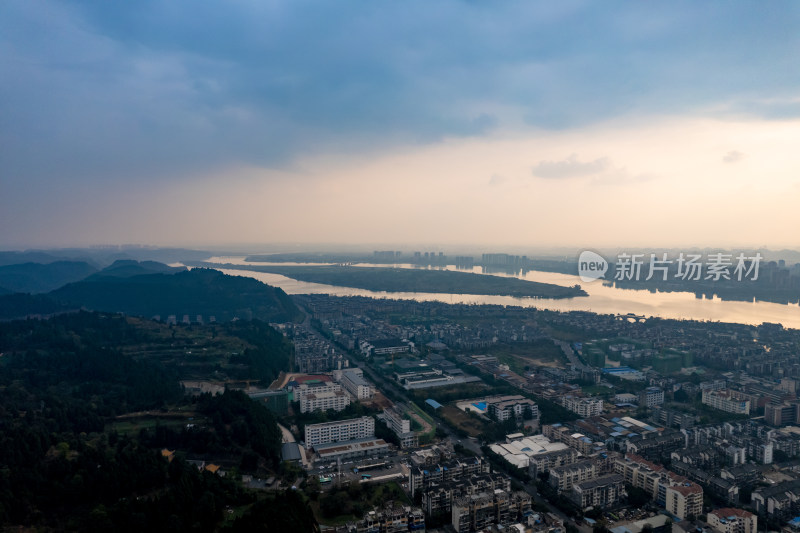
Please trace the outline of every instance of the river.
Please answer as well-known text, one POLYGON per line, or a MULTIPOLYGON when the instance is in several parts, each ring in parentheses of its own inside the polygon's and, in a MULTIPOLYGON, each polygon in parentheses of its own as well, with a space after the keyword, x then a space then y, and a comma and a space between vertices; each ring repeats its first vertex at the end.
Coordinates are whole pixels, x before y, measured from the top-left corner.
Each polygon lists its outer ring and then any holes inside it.
MULTIPOLYGON (((529 307, 559 311, 588 311, 604 314, 632 314, 648 317, 741 323, 756 325, 766 322, 780 323, 787 327, 800 329, 800 307, 796 304, 783 304, 756 301, 750 302, 724 301, 718 298, 699 298, 688 292, 653 292, 604 286, 601 282, 583 283, 578 276, 540 271, 530 271, 516 278, 565 286, 581 285, 589 296, 566 299, 520 298, 507 296, 475 295, 463 294, 383 292, 297 281, 281 275, 243 270, 219 269, 226 274, 251 277, 268 284, 282 288, 287 294, 328 294, 338 296, 359 296, 453 303, 507 305, 529 307)), ((288 263, 246 262, 243 256, 230 257, 212 257, 208 261, 214 263, 244 265, 316 265, 311 263, 288 263)), ((362 266, 417 268, 410 264, 386 265, 358 264, 362 266)), ((480 266, 471 271, 481 274, 480 266)), ((447 270, 457 270, 451 264, 447 270)))

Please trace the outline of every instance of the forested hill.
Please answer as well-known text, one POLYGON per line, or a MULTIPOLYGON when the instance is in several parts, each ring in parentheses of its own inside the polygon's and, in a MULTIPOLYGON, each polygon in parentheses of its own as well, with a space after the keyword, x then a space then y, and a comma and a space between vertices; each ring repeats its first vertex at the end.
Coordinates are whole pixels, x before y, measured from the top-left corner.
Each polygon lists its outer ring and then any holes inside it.
POLYGON ((238 322, 205 326, 172 326, 119 315, 79 312, 46 319, 0 323, 0 489, 0 528, 4 530, 141 532, 146 531, 203 532, 243 530, 253 524, 271 524, 264 531, 317 531, 316 523, 306 503, 290 491, 261 496, 240 486, 237 476, 222 477, 199 469, 186 459, 213 461, 229 469, 264 477, 278 473, 281 435, 273 414, 238 390, 218 395, 185 396, 177 380, 196 356, 185 350, 186 345, 201 350, 203 359, 211 359, 206 380, 213 374, 224 381, 226 368, 269 378, 289 363, 283 336, 260 322, 238 322), (156 418, 158 422, 133 431, 128 420, 156 418), (171 462, 161 455, 163 447, 175 452, 171 462), (238 357, 236 361, 225 359, 234 346, 238 357))
POLYGON ((122 277, 100 273, 80 282, 71 283, 48 294, 51 298, 60 303, 98 311, 121 312, 126 314, 149 317, 159 315, 164 319, 170 315, 176 315, 178 319, 187 314, 193 321, 197 315, 216 317, 216 321, 228 321, 234 318, 247 319, 258 319, 270 322, 285 322, 300 318, 302 314, 292 301, 282 290, 249 278, 225 275, 215 270, 203 269, 195 269, 174 274, 159 273, 122 277))
POLYGON ((33 295, 25 293, 4 293, 0 289, 0 320, 8 320, 33 316, 48 316, 66 312, 72 310, 77 310, 78 306, 72 306, 58 302, 46 295, 40 294, 33 295))
POLYGON ((171 267, 162 263, 151 261, 118 260, 107 267, 87 278, 87 280, 94 280, 102 278, 111 277, 123 278, 149 274, 171 274, 186 271, 186 267, 171 267))
POLYGON ((82 280, 95 273, 97 269, 85 262, 77 261, 58 261, 45 264, 31 262, 19 264, 0 266, 0 286, 13 292, 28 293, 43 293, 51 291, 69 283, 82 280))

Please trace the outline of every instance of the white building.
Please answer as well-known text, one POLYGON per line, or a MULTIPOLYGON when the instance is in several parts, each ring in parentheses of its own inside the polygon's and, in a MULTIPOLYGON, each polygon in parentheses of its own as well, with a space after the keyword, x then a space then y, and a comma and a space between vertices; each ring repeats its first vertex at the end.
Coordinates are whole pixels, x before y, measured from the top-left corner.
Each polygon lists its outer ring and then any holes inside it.
POLYGON ((359 368, 354 368, 334 372, 335 379, 354 397, 359 400, 372 398, 375 392, 374 386, 368 382, 363 377, 363 371, 359 368))
POLYGON ((305 430, 305 447, 308 449, 320 444, 370 438, 374 437, 375 423, 374 419, 369 416, 365 416, 359 418, 315 424, 306 425, 305 430))
POLYGON ((325 382, 323 383, 319 383, 311 384, 303 383, 292 389, 293 401, 303 403, 305 397, 311 394, 319 395, 334 392, 341 391, 342 387, 338 383, 330 382, 325 382))
POLYGON ((726 390, 716 391, 707 390, 702 392, 702 403, 723 411, 738 414, 749 414, 750 410, 750 401, 737 398, 733 391, 726 390))
POLYGON ((682 519, 685 519, 692 516, 697 517, 702 513, 703 495, 703 490, 699 485, 692 483, 685 483, 681 484, 677 484, 667 487, 665 494, 666 498, 664 508, 674 515, 682 519))
POLYGON ((702 513, 703 495, 703 490, 701 486, 666 469, 662 466, 651 462, 633 454, 629 454, 624 458, 620 458, 614 461, 614 471, 621 475, 626 482, 647 492, 658 504, 662 506, 672 514, 682 519, 692 516, 698 516, 702 513))
POLYGON ((725 508, 712 511, 707 514, 707 521, 713 530, 719 533, 757 533, 757 516, 751 513, 741 509, 731 508, 725 508))
POLYGON ((417 434, 411 431, 411 420, 395 407, 391 407, 384 410, 384 419, 391 430, 398 436, 402 448, 415 447, 419 444, 417 434))
POLYGON ((514 418, 521 418, 528 408, 530 411, 530 419, 534 419, 539 418, 539 414, 538 405, 531 400, 520 395, 514 395, 510 396, 503 396, 486 399, 487 411, 496 417, 498 421, 505 421, 514 418))
POLYGON ((597 468, 593 461, 589 460, 585 460, 579 462, 550 469, 549 474, 548 483, 560 493, 571 491, 573 485, 594 479, 597 475, 597 468))
POLYGON ((332 409, 338 412, 346 408, 350 403, 350 397, 343 391, 334 391, 306 394, 300 403, 300 412, 303 413, 321 411, 332 409))
POLYGON ((650 408, 656 406, 664 404, 664 393, 662 389, 658 387, 649 387, 639 392, 638 399, 639 406, 641 406, 650 408))
POLYGON ((615 395, 614 401, 618 403, 633 403, 638 402, 638 396, 634 394, 628 393, 620 393, 615 395))
POLYGON ((602 413, 604 404, 602 399, 589 397, 580 397, 569 395, 562 397, 562 405, 566 408, 582 417, 589 417, 599 415, 602 413))

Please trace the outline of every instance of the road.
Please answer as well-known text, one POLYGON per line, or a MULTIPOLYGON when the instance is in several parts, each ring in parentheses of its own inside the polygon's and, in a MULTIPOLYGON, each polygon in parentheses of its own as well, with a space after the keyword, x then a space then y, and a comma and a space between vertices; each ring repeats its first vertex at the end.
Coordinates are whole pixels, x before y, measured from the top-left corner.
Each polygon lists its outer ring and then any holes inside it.
POLYGON ((554 339, 553 340, 562 350, 565 355, 576 370, 584 370, 588 371, 590 368, 582 363, 577 355, 569 344, 569 343, 560 340, 554 339))

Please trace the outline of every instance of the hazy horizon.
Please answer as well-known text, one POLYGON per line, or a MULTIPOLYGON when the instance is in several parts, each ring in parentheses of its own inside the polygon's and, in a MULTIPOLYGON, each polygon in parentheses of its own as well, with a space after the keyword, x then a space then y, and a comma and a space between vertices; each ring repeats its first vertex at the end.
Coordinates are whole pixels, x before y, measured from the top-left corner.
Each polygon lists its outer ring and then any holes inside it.
POLYGON ((602 247, 558 246, 554 247, 483 244, 380 243, 309 243, 212 244, 207 246, 167 246, 128 243, 124 244, 102 244, 86 246, 1 248, 0 252, 24 253, 49 252, 61 257, 79 257, 83 251, 101 254, 108 252, 130 253, 130 257, 137 257, 137 252, 146 255, 148 251, 158 252, 174 251, 178 255, 182 251, 205 252, 218 257, 281 254, 345 254, 369 256, 378 251, 399 251, 403 260, 410 259, 415 252, 443 253, 451 262, 459 255, 478 257, 485 253, 507 253, 539 259, 553 259, 576 260, 581 251, 590 250, 611 258, 619 253, 668 253, 672 256, 681 253, 710 253, 714 252, 747 253, 761 253, 765 262, 784 258, 788 264, 800 263, 800 249, 759 247, 667 246, 608 246, 602 247))

